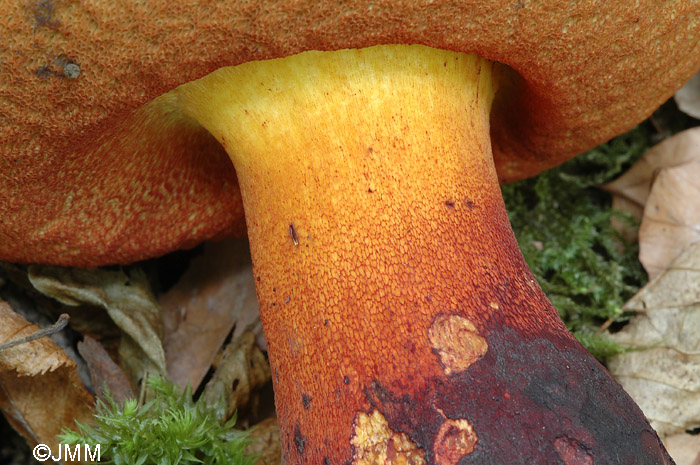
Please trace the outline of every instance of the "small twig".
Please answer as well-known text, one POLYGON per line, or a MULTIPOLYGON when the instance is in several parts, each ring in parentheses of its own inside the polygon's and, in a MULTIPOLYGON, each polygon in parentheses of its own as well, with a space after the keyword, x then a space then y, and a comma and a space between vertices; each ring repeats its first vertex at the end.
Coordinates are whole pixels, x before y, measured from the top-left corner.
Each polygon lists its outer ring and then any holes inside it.
POLYGON ((611 325, 614 321, 612 318, 608 318, 601 326, 596 332, 596 334, 600 334, 610 327, 611 325))
POLYGON ((25 337, 8 342, 0 345, 0 351, 8 349, 12 347, 33 341, 59 332, 66 327, 70 320, 70 316, 64 313, 60 315, 56 323, 48 327, 39 330, 25 337))
POLYGON ((652 124, 657 132, 658 133, 662 135, 666 132, 661 126, 653 115, 649 118, 649 119, 652 124))
POLYGON ((144 404, 146 393, 147 382, 148 376, 149 375, 148 370, 145 370, 142 377, 140 387, 139 393, 138 404, 139 406, 143 406, 144 404))

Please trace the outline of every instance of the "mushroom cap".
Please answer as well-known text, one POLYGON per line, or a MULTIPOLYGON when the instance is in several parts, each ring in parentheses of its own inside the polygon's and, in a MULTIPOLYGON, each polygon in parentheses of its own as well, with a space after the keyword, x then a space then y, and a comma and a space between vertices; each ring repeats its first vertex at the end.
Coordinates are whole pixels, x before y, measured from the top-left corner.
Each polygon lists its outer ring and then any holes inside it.
POLYGON ((0 140, 0 260, 84 266, 131 262, 195 244, 203 240, 244 233, 242 209, 233 168, 223 150, 204 129, 181 115, 176 107, 148 105, 155 97, 224 66, 290 55, 307 50, 330 50, 396 43, 419 44, 480 55, 508 66, 509 72, 494 105, 491 121, 492 146, 499 175, 504 182, 529 177, 625 131, 645 118, 700 67, 700 2, 659 2, 655 0, 596 2, 497 0, 474 2, 459 0, 407 1, 235 1, 172 0, 167 2, 83 1, 50 1, 4 2, 0 7, 0 140))

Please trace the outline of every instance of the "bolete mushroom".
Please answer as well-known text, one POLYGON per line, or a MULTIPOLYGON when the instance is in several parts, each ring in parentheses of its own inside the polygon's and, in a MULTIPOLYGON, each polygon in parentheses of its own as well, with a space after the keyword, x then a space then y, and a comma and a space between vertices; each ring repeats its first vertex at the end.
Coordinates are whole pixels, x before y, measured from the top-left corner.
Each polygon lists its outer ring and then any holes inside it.
POLYGON ((342 464, 351 463, 655 464, 671 462, 642 413, 603 368, 571 337, 529 272, 510 230, 496 175, 505 181, 533 175, 642 121, 700 66, 697 2, 659 4, 656 0, 605 2, 516 1, 352 2, 182 2, 92 2, 4 4, 0 36, 10 44, 0 51, 0 149, 2 156, 0 259, 84 266, 131 261, 235 232, 240 213, 230 156, 240 184, 262 318, 267 339, 286 463, 342 464))

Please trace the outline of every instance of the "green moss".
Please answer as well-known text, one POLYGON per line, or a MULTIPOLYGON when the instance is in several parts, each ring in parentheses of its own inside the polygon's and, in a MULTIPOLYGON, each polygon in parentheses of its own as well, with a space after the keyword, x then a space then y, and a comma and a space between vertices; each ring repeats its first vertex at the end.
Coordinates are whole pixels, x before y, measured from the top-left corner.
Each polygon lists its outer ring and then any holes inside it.
POLYGON ((127 400, 122 407, 108 397, 107 402, 98 401, 94 427, 78 423, 79 432, 65 430, 59 439, 65 444, 89 444, 93 450, 99 443, 101 452, 101 463, 120 465, 141 465, 218 464, 251 465, 256 457, 244 454, 244 450, 251 441, 246 432, 234 430, 235 416, 224 424, 219 422, 213 409, 200 402, 194 402, 189 388, 182 393, 175 384, 158 377, 148 379, 148 385, 155 394, 155 398, 140 407, 134 399, 127 400))
POLYGON ((592 354, 601 359, 624 350, 608 338, 598 335, 597 330, 605 321, 619 322, 626 318, 621 307, 646 281, 646 274, 638 260, 638 246, 626 244, 609 223, 614 215, 622 216, 611 211, 611 196, 594 186, 607 182, 623 172, 651 146, 651 131, 641 126, 535 178, 504 186, 503 193, 511 222, 525 259, 567 326, 592 354))

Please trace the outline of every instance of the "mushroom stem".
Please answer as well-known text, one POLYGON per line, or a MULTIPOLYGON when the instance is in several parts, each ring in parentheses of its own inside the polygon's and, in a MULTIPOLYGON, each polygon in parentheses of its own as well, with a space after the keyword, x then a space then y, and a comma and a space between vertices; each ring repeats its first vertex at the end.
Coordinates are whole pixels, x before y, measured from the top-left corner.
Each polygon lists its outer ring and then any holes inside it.
POLYGON ((305 53, 291 57, 225 68, 165 95, 211 132, 227 150, 235 166, 243 196, 261 312, 270 358, 286 463, 342 464, 425 463, 456 465, 465 455, 480 463, 648 463, 664 463, 663 449, 638 408, 570 335, 529 272, 510 229, 491 156, 489 114, 499 68, 480 57, 416 46, 381 46, 368 49, 305 53))

